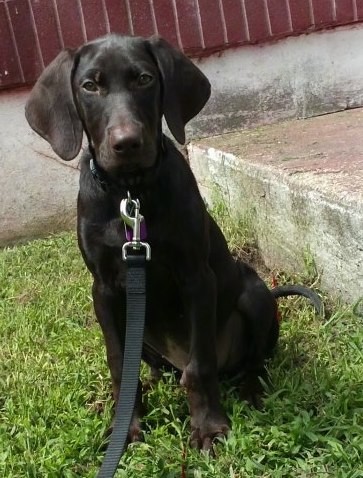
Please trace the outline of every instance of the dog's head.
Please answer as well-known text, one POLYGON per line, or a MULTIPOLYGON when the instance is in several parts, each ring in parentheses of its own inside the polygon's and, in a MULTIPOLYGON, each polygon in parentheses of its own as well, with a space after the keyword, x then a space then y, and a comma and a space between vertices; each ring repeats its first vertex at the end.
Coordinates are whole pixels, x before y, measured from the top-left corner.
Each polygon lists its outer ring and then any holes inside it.
POLYGON ((185 143, 185 124, 203 108, 210 95, 210 85, 206 77, 187 57, 160 38, 121 37, 115 34, 85 44, 77 50, 63 50, 44 71, 32 90, 26 106, 26 117, 31 127, 51 144, 54 151, 64 160, 72 160, 80 150, 84 128, 92 142, 99 164, 105 171, 132 171, 151 166, 156 159, 160 140, 161 118, 164 114, 170 130, 178 142, 185 143))

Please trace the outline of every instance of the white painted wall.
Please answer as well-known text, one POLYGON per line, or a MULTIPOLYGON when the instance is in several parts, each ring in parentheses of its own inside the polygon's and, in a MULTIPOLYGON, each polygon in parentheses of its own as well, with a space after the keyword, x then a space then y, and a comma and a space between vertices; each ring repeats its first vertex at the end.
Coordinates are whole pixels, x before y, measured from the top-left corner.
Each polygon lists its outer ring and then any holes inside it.
POLYGON ((309 117, 363 105, 363 24, 288 38, 275 43, 250 46, 232 50, 201 60, 198 65, 212 82, 212 98, 204 110, 192 124, 194 133, 211 135, 260 124, 265 124, 283 119, 309 117))
POLYGON ((29 238, 45 236, 50 233, 74 227, 76 214, 75 206, 78 187, 78 179, 77 162, 67 163, 61 162, 52 151, 48 143, 38 137, 30 128, 24 117, 24 108, 28 93, 28 89, 0 93, 0 245, 29 238))
MULTIPOLYGON (((199 61, 198 65, 210 79, 213 89, 212 98, 204 110, 188 127, 189 137, 211 135, 288 118, 311 116, 363 105, 363 26, 350 26, 343 28, 285 39, 275 43, 258 46, 248 46, 224 52, 199 61)), ((31 131, 24 118, 24 107, 28 93, 27 89, 0 92, 0 245, 16 240, 43 235, 74 226, 78 181, 77 160, 71 164, 59 161, 47 143, 31 131)))

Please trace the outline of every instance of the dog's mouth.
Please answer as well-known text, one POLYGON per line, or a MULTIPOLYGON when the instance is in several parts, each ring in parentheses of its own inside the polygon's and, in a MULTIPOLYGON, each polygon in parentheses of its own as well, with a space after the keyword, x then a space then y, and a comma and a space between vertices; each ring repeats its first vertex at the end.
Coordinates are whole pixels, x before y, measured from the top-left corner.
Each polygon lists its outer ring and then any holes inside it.
POLYGON ((148 150, 138 151, 137 153, 124 155, 119 153, 112 152, 107 148, 100 147, 99 153, 96 150, 97 162, 102 169, 107 173, 114 175, 122 175, 141 174, 146 170, 148 170, 153 167, 156 162, 157 158, 156 159, 157 154, 152 151, 148 148, 148 150))
POLYGON ((147 170, 149 170, 154 165, 155 161, 144 161, 140 160, 142 161, 135 161, 131 164, 128 162, 124 164, 119 164, 117 168, 118 171, 122 174, 130 175, 133 174, 140 174, 147 170))

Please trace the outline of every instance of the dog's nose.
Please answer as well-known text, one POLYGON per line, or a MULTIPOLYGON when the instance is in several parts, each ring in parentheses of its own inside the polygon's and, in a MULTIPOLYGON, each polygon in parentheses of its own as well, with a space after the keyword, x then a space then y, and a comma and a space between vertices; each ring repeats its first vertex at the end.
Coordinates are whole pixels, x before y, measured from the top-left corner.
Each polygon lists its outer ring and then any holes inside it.
POLYGON ((136 124, 134 125, 122 126, 113 127, 109 128, 109 137, 110 147, 117 153, 122 154, 135 153, 141 148, 142 144, 142 135, 141 128, 136 124))

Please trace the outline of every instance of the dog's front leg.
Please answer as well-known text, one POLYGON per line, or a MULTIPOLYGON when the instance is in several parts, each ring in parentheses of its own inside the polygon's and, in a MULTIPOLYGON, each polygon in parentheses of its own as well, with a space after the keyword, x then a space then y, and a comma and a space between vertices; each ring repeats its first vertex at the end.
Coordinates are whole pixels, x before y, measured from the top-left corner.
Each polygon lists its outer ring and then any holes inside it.
MULTIPOLYGON (((126 300, 125 293, 115 292, 106 286, 95 281, 92 288, 95 313, 102 330, 106 346, 107 360, 111 375, 114 401, 116 405, 117 403, 120 391, 125 335, 126 315, 126 300)), ((140 379, 139 381, 135 407, 129 430, 128 438, 129 442, 139 441, 142 436, 140 420, 143 413, 142 398, 142 385, 140 379)), ((112 431, 113 423, 109 429, 109 433, 112 431)))
POLYGON ((191 446, 205 450, 210 450, 214 438, 227 435, 229 428, 229 423, 220 403, 217 369, 216 338, 216 288, 214 272, 207 266, 197 273, 185 275, 189 281, 182 286, 182 293, 186 319, 190 324, 190 344, 189 361, 183 372, 181 383, 186 389, 190 408, 192 433, 191 438, 191 446))

